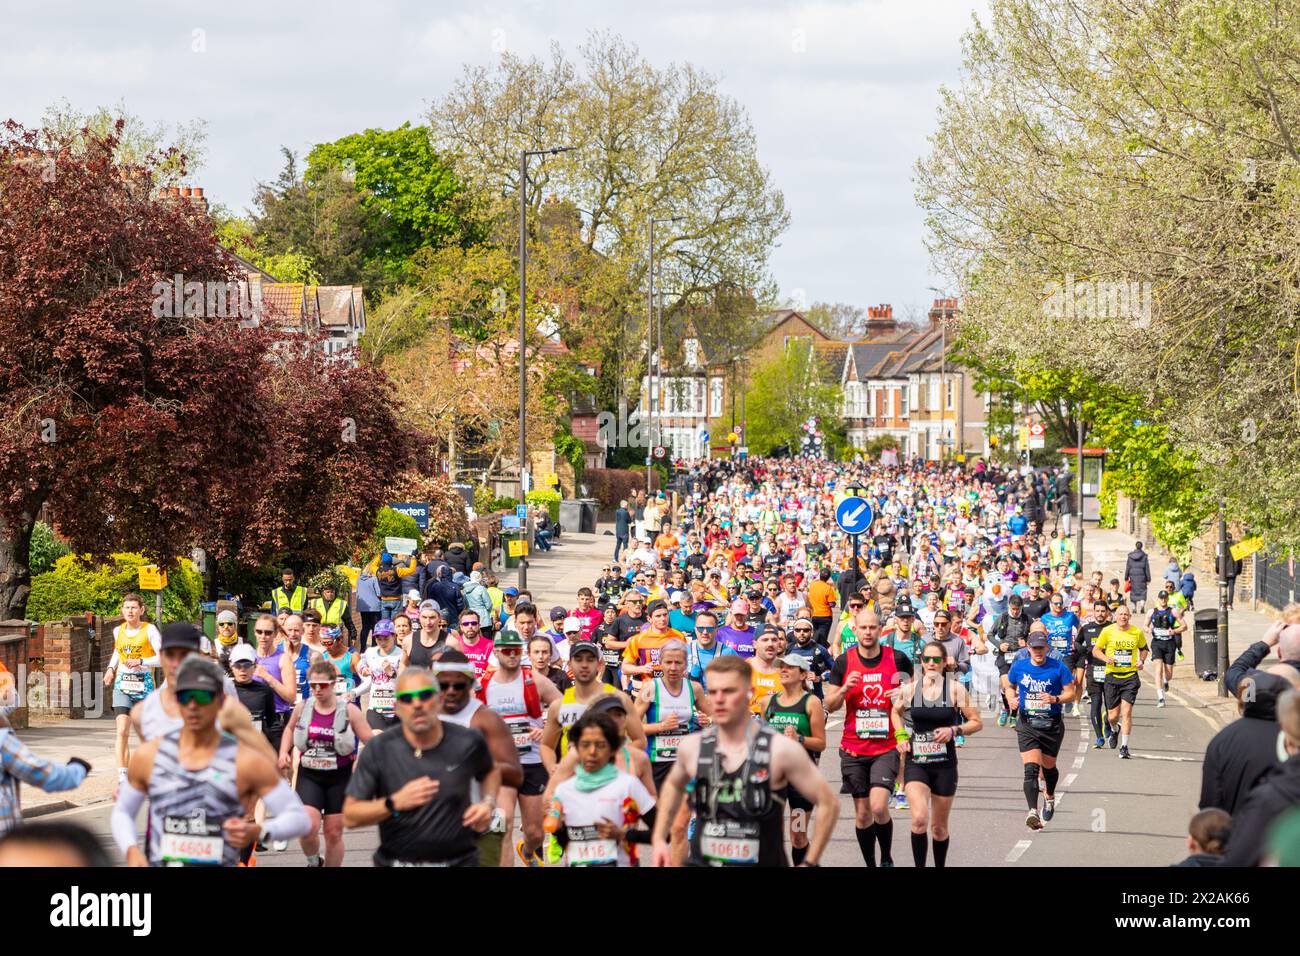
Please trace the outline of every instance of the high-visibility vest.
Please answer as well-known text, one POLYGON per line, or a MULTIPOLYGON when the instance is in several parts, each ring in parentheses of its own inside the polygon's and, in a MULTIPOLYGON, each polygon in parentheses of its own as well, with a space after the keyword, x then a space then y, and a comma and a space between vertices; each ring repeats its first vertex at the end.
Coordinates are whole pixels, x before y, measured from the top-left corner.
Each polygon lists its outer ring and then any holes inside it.
POLYGON ((343 625, 343 613, 348 604, 344 599, 336 597, 327 609, 323 598, 313 599, 310 606, 320 614, 322 624, 326 626, 343 625))
POLYGON ((281 607, 286 607, 295 613, 301 612, 306 608, 307 600, 307 591, 302 585, 296 585, 290 597, 282 586, 274 589, 272 595, 273 613, 277 613, 281 607))

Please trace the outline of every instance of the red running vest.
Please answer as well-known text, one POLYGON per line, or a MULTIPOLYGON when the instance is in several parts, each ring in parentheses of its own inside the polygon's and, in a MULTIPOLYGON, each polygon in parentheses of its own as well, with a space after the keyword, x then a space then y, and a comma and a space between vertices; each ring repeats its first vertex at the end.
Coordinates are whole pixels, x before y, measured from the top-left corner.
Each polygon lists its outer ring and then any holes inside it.
POLYGON ((887 693, 897 688, 900 678, 896 668, 894 651, 890 648, 881 648, 882 653, 876 666, 869 668, 863 664, 860 648, 856 646, 849 651, 845 676, 846 685, 850 675, 856 672, 862 675, 860 682, 845 694, 846 716, 840 749, 855 755, 870 757, 884 754, 896 748, 895 731, 892 714, 892 702, 887 693))

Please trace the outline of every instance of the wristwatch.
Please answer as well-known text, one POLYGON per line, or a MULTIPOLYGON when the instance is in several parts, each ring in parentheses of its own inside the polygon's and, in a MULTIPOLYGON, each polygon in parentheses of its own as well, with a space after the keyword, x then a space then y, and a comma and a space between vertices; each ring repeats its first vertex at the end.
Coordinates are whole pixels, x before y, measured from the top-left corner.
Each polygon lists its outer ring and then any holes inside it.
POLYGON ((400 813, 395 806, 391 795, 385 798, 384 805, 393 818, 397 818, 400 814, 400 813))

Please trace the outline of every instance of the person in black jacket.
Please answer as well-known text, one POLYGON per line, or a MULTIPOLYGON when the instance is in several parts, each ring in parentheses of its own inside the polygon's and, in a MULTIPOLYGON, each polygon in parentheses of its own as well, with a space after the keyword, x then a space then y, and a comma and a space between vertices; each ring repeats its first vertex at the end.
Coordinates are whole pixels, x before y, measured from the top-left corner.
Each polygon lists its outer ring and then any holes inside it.
POLYGON ((474 559, 472 555, 461 542, 452 542, 444 554, 444 559, 451 568, 454 573, 461 573, 467 576, 470 572, 474 559))
POLYGON ((1225 866, 1258 866, 1266 854, 1266 841, 1274 821, 1287 811, 1300 804, 1300 691, 1289 689, 1277 700, 1278 721, 1284 735, 1283 748, 1288 757, 1278 769, 1264 779, 1247 797, 1234 816, 1232 834, 1222 861, 1225 866))
POLYGON ((1233 814, 1262 778, 1278 765, 1276 708, 1278 697, 1292 686, 1288 680, 1267 671, 1253 670, 1239 683, 1237 693, 1241 717, 1220 731, 1208 744, 1203 765, 1199 808, 1204 809, 1216 807, 1233 814))
POLYGON ((1271 625, 1262 640, 1251 645, 1234 661, 1225 675, 1225 686, 1229 693, 1236 694, 1237 686, 1246 673, 1257 668, 1273 648, 1277 648, 1277 652, 1283 663, 1300 670, 1300 624, 1288 624, 1285 612, 1284 617, 1271 625))
POLYGON ((1148 587, 1152 577, 1147 553, 1145 552, 1141 541, 1136 541, 1134 550, 1127 556, 1124 579, 1130 586, 1129 599, 1135 613, 1145 613, 1145 609, 1148 587))
POLYGON ((1202 809, 1193 817, 1189 825, 1189 834, 1187 839, 1188 857, 1172 866, 1185 868, 1190 867, 1208 867, 1218 865, 1231 834, 1232 822, 1230 815, 1221 808, 1202 809))
POLYGON ((451 620, 459 620, 460 614, 465 608, 464 598, 461 589, 453 583, 451 567, 444 562, 434 567, 432 578, 426 582, 422 598, 434 600, 442 611, 448 615, 451 620))

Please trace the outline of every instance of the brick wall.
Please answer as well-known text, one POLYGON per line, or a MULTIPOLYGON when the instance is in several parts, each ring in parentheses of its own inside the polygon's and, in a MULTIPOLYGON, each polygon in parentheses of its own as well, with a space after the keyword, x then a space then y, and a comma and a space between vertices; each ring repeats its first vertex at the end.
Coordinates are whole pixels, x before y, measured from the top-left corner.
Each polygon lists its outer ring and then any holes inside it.
POLYGON ((26 671, 29 639, 29 623, 20 619, 0 622, 0 663, 3 663, 14 681, 19 700, 24 705, 17 708, 9 714, 9 720, 13 728, 20 730, 28 727, 28 712, 25 702, 24 688, 19 682, 26 671))
POLYGON ((37 625, 28 646, 27 667, 29 678, 41 677, 29 687, 28 701, 31 713, 75 719, 82 718, 98 704, 105 704, 101 678, 102 670, 94 667, 97 651, 92 639, 90 619, 83 616, 37 625))

